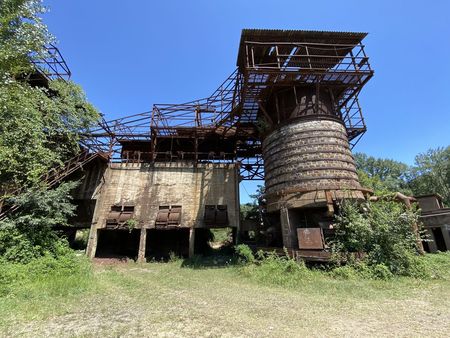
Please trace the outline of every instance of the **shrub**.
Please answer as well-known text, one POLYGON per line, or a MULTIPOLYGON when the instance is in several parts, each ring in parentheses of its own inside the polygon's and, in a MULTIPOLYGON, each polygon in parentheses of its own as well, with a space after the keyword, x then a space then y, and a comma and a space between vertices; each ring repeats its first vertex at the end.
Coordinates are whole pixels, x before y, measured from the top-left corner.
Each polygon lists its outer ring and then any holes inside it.
POLYGON ((62 226, 67 225, 67 218, 73 215, 74 207, 70 202, 70 192, 77 184, 73 182, 63 183, 57 188, 53 190, 48 190, 44 189, 31 191, 21 195, 12 202, 20 206, 17 212, 0 222, 0 256, 7 261, 13 262, 28 263, 33 259, 47 255, 52 255, 56 258, 61 252, 64 253, 63 247, 67 247, 67 243, 56 235, 52 228, 57 225, 62 226))
POLYGON ((255 261, 255 257, 251 249, 251 248, 244 244, 240 244, 236 246, 235 247, 235 253, 238 257, 238 262, 242 264, 249 263, 254 263, 255 261))
MULTIPOLYGON (((354 253, 366 253, 363 260, 371 267, 375 277, 390 275, 384 270, 388 269, 390 273, 398 275, 415 276, 425 275, 423 266, 417 256, 416 236, 412 229, 412 223, 418 223, 418 210, 407 209, 403 204, 390 200, 373 203, 369 202, 363 205, 345 201, 341 207, 340 212, 336 217, 335 236, 331 243, 332 250, 336 253, 349 257, 354 253)), ((350 264, 355 262, 350 259, 350 264)))
POLYGON ((274 252, 270 253, 259 251, 254 255, 249 247, 245 245, 238 245, 235 248, 240 263, 239 272, 244 275, 264 284, 268 284, 292 287, 298 286, 303 280, 312 274, 302 261, 297 261, 287 255, 281 256, 274 252))
POLYGON ((9 262, 4 259, 0 260, 0 296, 6 296, 12 294, 18 295, 22 297, 32 297, 32 295, 48 294, 57 295, 63 295, 88 288, 93 276, 90 263, 86 257, 77 257, 74 252, 66 247, 62 247, 57 258, 49 254, 36 258, 25 264, 9 262))
POLYGON ((381 279, 385 280, 390 279, 394 276, 393 275, 389 268, 384 264, 378 264, 371 266, 371 274, 373 278, 377 279, 381 279))

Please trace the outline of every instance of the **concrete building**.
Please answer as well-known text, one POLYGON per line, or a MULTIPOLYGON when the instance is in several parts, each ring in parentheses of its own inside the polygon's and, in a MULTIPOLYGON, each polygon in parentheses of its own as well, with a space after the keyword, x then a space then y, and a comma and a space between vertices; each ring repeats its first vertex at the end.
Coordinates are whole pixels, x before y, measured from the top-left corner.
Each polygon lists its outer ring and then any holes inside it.
POLYGON ((179 255, 190 256, 194 255, 195 234, 207 228, 224 227, 238 228, 239 222, 238 171, 234 164, 207 163, 195 165, 187 162, 135 163, 112 163, 106 167, 101 179, 92 182, 95 186, 93 197, 96 201, 95 210, 93 214, 87 253, 92 258, 112 255, 136 257, 140 260, 150 257, 157 257, 167 255, 171 252, 179 255))
POLYGON ((445 251, 450 250, 450 208, 445 208, 442 202, 441 196, 434 194, 415 196, 421 210, 421 215, 420 220, 423 224, 428 238, 424 243, 425 249, 429 252, 445 251))

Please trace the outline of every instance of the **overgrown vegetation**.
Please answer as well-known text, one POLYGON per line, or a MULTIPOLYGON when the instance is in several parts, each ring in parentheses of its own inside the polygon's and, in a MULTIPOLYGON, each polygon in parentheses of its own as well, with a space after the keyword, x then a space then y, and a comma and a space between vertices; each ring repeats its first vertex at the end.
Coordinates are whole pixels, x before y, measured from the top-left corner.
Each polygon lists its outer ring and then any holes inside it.
POLYGON ((80 151, 78 143, 81 133, 98 119, 99 115, 92 105, 88 103, 82 89, 72 82, 60 80, 49 81, 48 86, 32 86, 26 78, 37 71, 32 61, 46 56, 45 46, 54 41, 40 17, 46 10, 41 1, 33 0, 5 0, 0 3, 0 177, 0 204, 19 205, 19 211, 0 222, 0 257, 6 261, 28 263, 33 259, 47 256, 56 257, 65 256, 66 244, 51 231, 52 226, 67 225, 67 217, 72 216, 74 209, 70 200, 70 191, 74 186, 73 182, 61 184, 57 190, 48 191, 42 176, 52 169, 62 166, 64 161, 80 151))
POLYGON ((417 236, 413 230, 414 224, 418 224, 419 212, 415 209, 409 209, 403 204, 393 200, 383 200, 373 203, 369 202, 359 205, 350 201, 344 201, 336 218, 335 229, 335 235, 330 245, 340 261, 345 257, 346 264, 366 264, 370 268, 376 269, 380 275, 386 276, 390 274, 423 277, 427 274, 426 269, 418 257, 417 236), (361 257, 359 263, 357 257, 361 257))
POLYGON ((299 287, 308 280, 359 279, 385 280, 409 277, 426 280, 435 279, 450 280, 450 253, 430 254, 423 256, 413 256, 408 252, 394 265, 398 270, 391 271, 392 262, 388 264, 371 261, 367 259, 348 261, 344 264, 318 264, 307 267, 304 262, 295 260, 287 255, 281 255, 259 251, 255 253, 246 245, 239 245, 235 247, 237 267, 239 274, 263 284, 291 287, 299 287), (402 275, 396 271, 403 272, 402 275))
POLYGON ((61 245, 57 247, 58 253, 57 257, 48 253, 45 254, 24 264, 20 263, 13 263, 3 258, 0 259, 0 297, 15 297, 21 299, 30 299, 34 297, 41 297, 42 294, 50 296, 65 296, 69 294, 82 292, 88 289, 93 277, 92 273, 91 266, 86 257, 78 257, 73 250, 68 249, 67 246, 61 245))
POLYGON ((15 204, 20 207, 17 212, 9 216, 7 219, 0 221, 0 256, 5 260, 18 263, 28 263, 33 259, 44 256, 50 256, 55 258, 66 255, 69 250, 67 244, 63 239, 59 238, 52 228, 57 225, 62 226, 67 225, 67 218, 73 215, 75 207, 70 202, 70 192, 74 187, 76 183, 71 182, 61 184, 58 188, 51 190, 41 189, 32 191, 22 194, 13 200, 15 204))

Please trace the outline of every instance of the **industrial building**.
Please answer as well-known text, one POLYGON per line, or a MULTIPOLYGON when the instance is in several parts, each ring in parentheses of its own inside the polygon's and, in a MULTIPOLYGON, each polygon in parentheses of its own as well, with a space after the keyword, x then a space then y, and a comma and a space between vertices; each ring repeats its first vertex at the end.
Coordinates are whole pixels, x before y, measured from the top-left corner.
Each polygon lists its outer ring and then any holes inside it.
MULTIPOLYGON (((103 119, 82 138, 82 152, 66 163, 66 168, 50 173, 45 179, 51 186, 64 179, 80 179, 81 183, 74 195, 78 216, 71 221, 75 228, 90 228, 87 252, 89 257, 130 257, 142 261, 166 256, 171 252, 185 256, 202 253, 211 228, 232 228, 234 241, 253 243, 257 247, 273 250, 285 248, 294 256, 306 259, 327 259, 326 238, 333 235, 332 221, 342 199, 364 200, 370 192, 360 185, 351 149, 367 130, 357 96, 373 74, 363 43, 367 33, 287 30, 244 29, 242 33, 237 56, 237 67, 209 97, 182 103, 154 105, 151 111, 107 121, 103 119), (239 183, 243 180, 257 180, 265 182, 264 211, 262 219, 254 222, 240 219, 239 183), (257 239, 250 240, 249 233, 258 234, 257 239)), ((47 66, 46 78, 71 76, 64 61, 56 49, 52 58, 43 63, 47 66)), ((34 81, 45 81, 38 77, 34 81)))
POLYGON ((284 247, 303 256, 320 255, 324 248, 324 239, 331 231, 331 223, 338 201, 343 198, 364 199, 365 190, 360 186, 350 148, 367 131, 358 101, 358 93, 373 74, 362 41, 366 33, 268 30, 250 30, 242 30, 237 59, 237 69, 207 98, 179 104, 156 104, 151 111, 101 123, 85 140, 84 180, 77 196, 78 205, 91 207, 84 217, 91 227, 87 253, 91 257, 125 255, 143 260, 173 252, 190 257, 200 249, 207 229, 231 226, 236 240, 248 238, 249 230, 272 235, 266 245, 284 247), (239 213, 239 182, 252 179, 264 179, 266 188, 266 212, 264 224, 241 227, 239 213))

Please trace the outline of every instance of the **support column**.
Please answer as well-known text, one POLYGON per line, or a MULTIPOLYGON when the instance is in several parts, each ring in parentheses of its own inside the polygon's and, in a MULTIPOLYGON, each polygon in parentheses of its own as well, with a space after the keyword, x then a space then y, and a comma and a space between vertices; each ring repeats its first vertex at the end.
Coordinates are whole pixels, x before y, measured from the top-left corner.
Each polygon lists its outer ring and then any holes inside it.
POLYGON ((92 225, 90 230, 88 242, 86 250, 86 255, 89 257, 87 258, 93 259, 95 256, 97 246, 98 238, 98 230, 95 225, 92 225))
POLYGON ((427 240, 428 239, 429 241, 427 242, 428 246, 430 252, 433 253, 437 251, 437 246, 436 244, 434 235, 431 228, 426 228, 426 232, 428 236, 427 240))
POLYGON ((195 238, 195 228, 191 227, 189 231, 189 258, 192 258, 194 256, 195 238))
POLYGON ((449 229, 450 231, 450 225, 445 225, 445 224, 441 226, 441 230, 444 240, 446 248, 446 250, 450 251, 450 234, 449 229))
POLYGON ((147 232, 147 229, 143 227, 141 228, 139 245, 138 258, 138 262, 143 263, 145 262, 146 242, 147 232))
POLYGON ((285 207, 283 206, 280 210, 280 218, 282 233, 283 242, 283 246, 287 248, 288 249, 295 249, 297 248, 296 241, 296 230, 291 223, 289 217, 289 210, 285 207))

